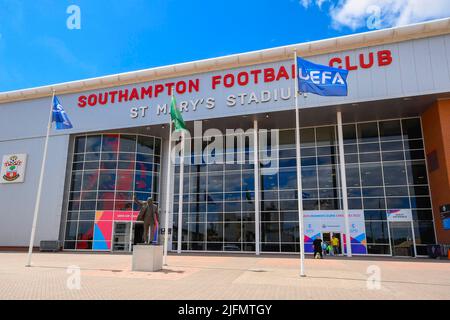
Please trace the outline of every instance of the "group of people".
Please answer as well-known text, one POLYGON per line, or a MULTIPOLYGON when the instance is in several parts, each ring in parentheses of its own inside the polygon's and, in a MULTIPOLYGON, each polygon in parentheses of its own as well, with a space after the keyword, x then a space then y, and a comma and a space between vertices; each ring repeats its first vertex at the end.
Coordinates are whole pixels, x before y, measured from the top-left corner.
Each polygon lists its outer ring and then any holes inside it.
POLYGON ((340 254, 339 245, 340 241, 337 237, 333 235, 330 242, 324 241, 319 237, 316 238, 313 242, 314 254, 314 258, 318 258, 322 259, 324 254, 326 255, 330 255, 331 256, 340 254))

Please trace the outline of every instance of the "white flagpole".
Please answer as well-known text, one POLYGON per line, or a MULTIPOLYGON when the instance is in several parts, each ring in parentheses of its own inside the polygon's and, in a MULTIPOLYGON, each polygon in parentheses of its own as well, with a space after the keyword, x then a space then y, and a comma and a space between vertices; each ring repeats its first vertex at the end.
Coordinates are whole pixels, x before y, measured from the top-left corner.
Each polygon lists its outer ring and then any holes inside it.
POLYGON ((181 139, 180 162, 180 169, 179 186, 179 190, 178 213, 178 235, 177 240, 178 238, 177 247, 177 253, 180 254, 182 250, 182 234, 183 202, 184 177, 184 158, 185 154, 184 152, 185 134, 184 130, 182 130, 181 135, 181 139))
POLYGON ((48 122, 46 137, 44 147, 42 164, 41 165, 41 169, 36 200, 33 220, 28 253, 27 262, 26 267, 31 267, 32 252, 34 244, 37 222, 39 211, 43 181, 45 169, 46 159, 47 155, 48 143, 52 122, 53 103, 55 95, 55 91, 53 90, 51 102, 51 106, 49 115, 48 122))
POLYGON ((165 219, 164 241, 163 256, 163 265, 167 265, 168 240, 169 213, 170 199, 170 184, 171 164, 171 160, 172 126, 172 121, 170 118, 169 125, 169 142, 167 164, 167 168, 166 191, 166 203, 165 208, 166 212, 165 219))
POLYGON ((301 171, 301 163, 300 140, 300 130, 299 117, 298 94, 299 96, 298 75, 297 53, 295 50, 295 107, 296 129, 296 164, 297 172, 298 206, 299 229, 300 247, 300 276, 305 278, 304 261, 305 257, 304 250, 304 237, 303 206, 302 178, 301 171))

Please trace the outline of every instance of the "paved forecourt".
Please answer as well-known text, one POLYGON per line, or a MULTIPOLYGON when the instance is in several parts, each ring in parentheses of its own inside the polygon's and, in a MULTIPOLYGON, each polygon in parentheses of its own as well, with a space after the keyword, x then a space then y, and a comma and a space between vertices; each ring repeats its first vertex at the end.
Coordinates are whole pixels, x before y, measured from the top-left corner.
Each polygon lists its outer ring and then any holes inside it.
POLYGON ((450 263, 447 261, 360 257, 351 259, 339 257, 320 260, 306 259, 307 278, 299 278, 299 260, 297 256, 263 256, 259 257, 243 255, 169 255, 168 264, 162 272, 144 273, 131 271, 131 255, 64 253, 37 253, 33 255, 33 267, 25 268, 26 253, 0 253, 0 299, 213 299, 388 299, 450 299, 450 263))

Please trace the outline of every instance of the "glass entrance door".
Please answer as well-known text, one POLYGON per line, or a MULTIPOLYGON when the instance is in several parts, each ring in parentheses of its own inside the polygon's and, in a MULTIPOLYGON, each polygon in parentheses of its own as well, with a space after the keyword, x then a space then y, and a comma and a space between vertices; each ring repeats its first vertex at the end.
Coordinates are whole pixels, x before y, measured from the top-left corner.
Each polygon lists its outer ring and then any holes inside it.
POLYGON ((116 222, 114 223, 113 246, 113 251, 120 252, 125 252, 130 250, 130 243, 131 237, 130 239, 131 231, 131 223, 129 222, 116 222))
POLYGON ((398 256, 413 257, 414 255, 414 243, 411 222, 390 222, 391 243, 392 247, 392 252, 394 256, 398 256))

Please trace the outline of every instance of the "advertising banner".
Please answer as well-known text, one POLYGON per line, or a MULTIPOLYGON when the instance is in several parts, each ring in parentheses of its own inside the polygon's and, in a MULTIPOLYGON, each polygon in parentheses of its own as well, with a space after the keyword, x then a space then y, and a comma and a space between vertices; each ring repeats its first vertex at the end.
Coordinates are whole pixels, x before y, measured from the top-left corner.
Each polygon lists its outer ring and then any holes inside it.
MULTIPOLYGON (((343 210, 330 210, 322 211, 316 210, 318 211, 304 211, 305 237, 305 252, 313 252, 312 242, 318 237, 322 237, 323 233, 330 232, 345 234, 345 222, 343 210)), ((349 210, 350 232, 352 251, 352 253, 359 254, 367 254, 365 225, 364 214, 362 210, 349 210)), ((346 245, 346 240, 344 236, 344 245, 346 245)))
POLYGON ((412 213, 411 209, 389 209, 391 210, 387 210, 387 220, 391 222, 411 222, 412 220, 412 213))

